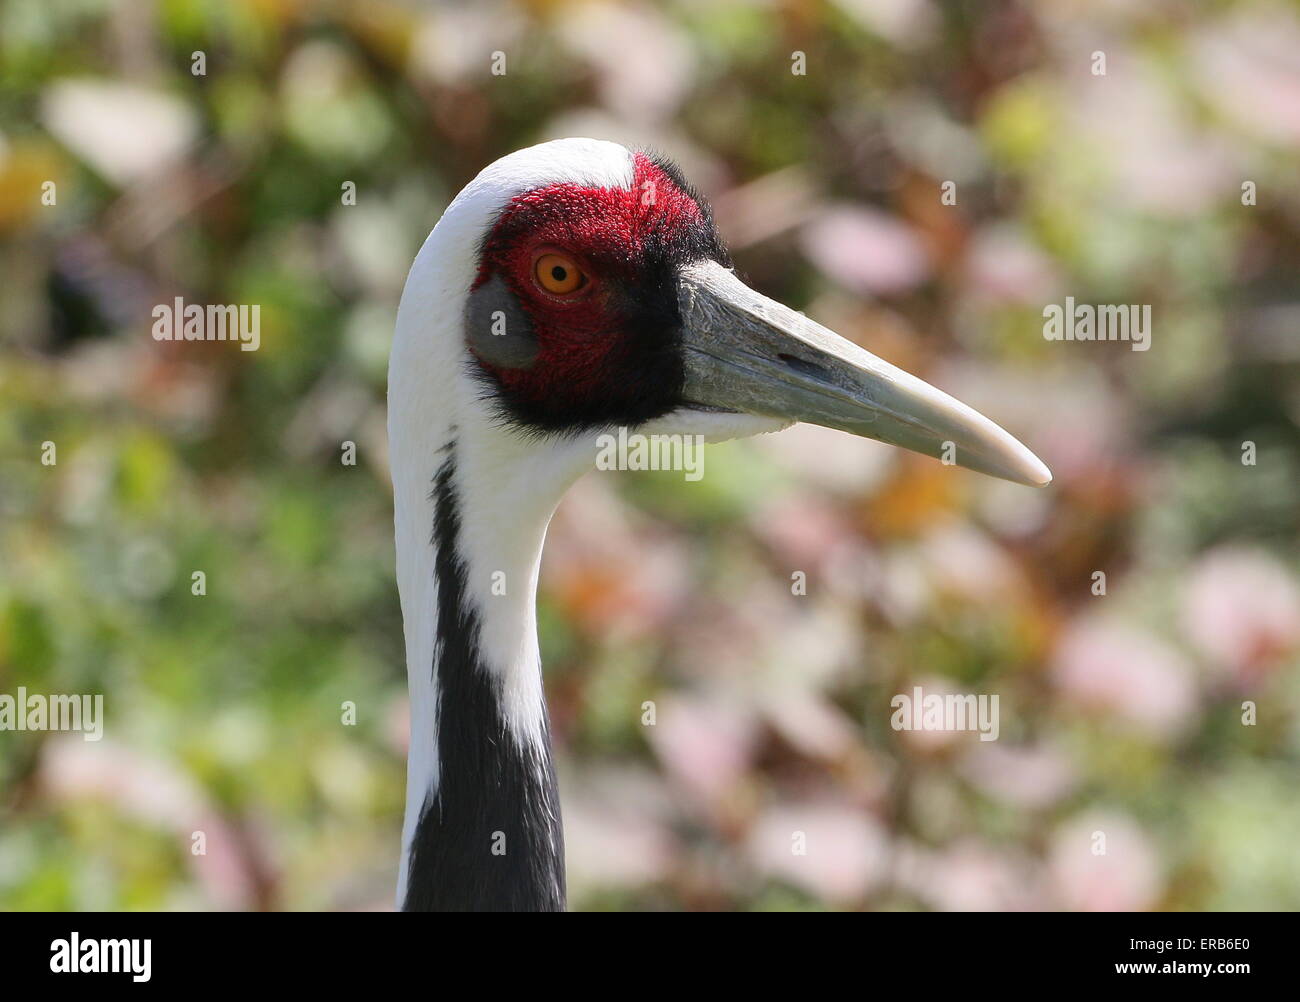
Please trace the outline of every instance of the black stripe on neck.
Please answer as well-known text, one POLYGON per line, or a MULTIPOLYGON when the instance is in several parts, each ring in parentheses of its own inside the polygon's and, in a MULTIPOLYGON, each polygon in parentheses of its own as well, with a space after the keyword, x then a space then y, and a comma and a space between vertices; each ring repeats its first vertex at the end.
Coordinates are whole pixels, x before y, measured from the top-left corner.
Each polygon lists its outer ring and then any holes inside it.
POLYGON ((481 663, 479 651, 480 613, 467 598, 467 570, 457 547, 461 527, 460 503, 455 484, 455 455, 450 449, 434 481, 435 520, 433 538, 438 589, 438 619, 434 670, 437 687, 439 782, 436 794, 426 801, 413 839, 404 909, 410 911, 557 911, 565 908, 565 877, 558 791, 550 751, 547 723, 542 747, 525 752, 509 732, 501 707, 501 682, 481 663))

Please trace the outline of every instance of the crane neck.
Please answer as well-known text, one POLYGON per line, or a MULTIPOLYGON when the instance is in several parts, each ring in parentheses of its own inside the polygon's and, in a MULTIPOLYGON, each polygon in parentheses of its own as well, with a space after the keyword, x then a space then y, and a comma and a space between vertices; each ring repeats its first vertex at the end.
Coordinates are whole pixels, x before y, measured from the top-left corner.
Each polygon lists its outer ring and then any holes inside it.
POLYGON ((537 554, 521 566, 489 568, 468 554, 465 495, 458 482, 457 452, 450 447, 435 479, 433 540, 437 620, 433 663, 427 667, 434 685, 434 711, 413 724, 413 732, 436 746, 437 774, 423 791, 410 791, 418 798, 419 812, 408 849, 408 874, 403 907, 409 910, 560 910, 565 902, 562 829, 532 612, 537 554), (484 632, 511 615, 516 621, 504 627, 520 644, 513 657, 504 662, 492 660, 484 632), (494 610, 497 599, 508 599, 512 583, 528 602, 494 610), (523 576, 511 582, 511 570, 523 576))
POLYGON ((565 904, 563 839, 536 629, 536 588, 546 527, 563 492, 591 462, 594 451, 580 440, 540 446, 470 412, 478 400, 465 399, 457 421, 426 437, 420 452, 431 475, 393 457, 399 586, 406 632, 411 731, 399 903, 406 910, 560 910, 565 904))

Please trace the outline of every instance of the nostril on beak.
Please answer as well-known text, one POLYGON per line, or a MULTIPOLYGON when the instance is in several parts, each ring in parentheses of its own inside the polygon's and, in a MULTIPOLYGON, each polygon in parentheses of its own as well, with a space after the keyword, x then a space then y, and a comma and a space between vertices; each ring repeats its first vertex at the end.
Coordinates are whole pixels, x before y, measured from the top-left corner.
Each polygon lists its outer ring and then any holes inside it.
POLYGON ((776 358, 795 371, 823 382, 831 382, 830 372, 822 366, 786 353, 779 353, 776 358))

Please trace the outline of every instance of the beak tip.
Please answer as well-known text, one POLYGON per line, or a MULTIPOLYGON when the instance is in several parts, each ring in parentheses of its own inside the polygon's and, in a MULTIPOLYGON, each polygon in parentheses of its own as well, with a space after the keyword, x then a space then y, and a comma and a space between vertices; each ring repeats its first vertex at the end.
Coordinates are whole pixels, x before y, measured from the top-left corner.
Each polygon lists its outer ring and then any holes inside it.
POLYGON ((1031 461, 1027 466, 1026 485, 1038 488, 1044 488, 1050 486, 1053 482, 1053 474, 1045 464, 1035 456, 1030 454, 1031 461))
POLYGON ((1053 474, 1043 461, 1022 443, 1000 428, 996 430, 1003 446, 997 470, 986 467, 973 467, 1022 485, 1041 489, 1053 484, 1053 474))

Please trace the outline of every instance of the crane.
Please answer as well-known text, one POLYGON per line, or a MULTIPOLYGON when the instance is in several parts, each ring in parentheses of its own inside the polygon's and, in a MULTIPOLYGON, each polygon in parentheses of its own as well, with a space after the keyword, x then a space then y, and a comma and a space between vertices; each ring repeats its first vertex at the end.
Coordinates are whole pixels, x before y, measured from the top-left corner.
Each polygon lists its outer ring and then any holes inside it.
POLYGON ((594 463, 597 437, 613 428, 634 428, 642 434, 697 435, 710 442, 773 432, 803 420, 889 443, 1022 484, 1044 487, 1052 479, 1047 467, 1011 435, 973 409, 744 284, 734 273, 707 206, 669 160, 609 142, 576 138, 548 142, 512 153, 487 166, 449 205, 413 261, 400 302, 389 366, 389 432, 398 584, 404 627, 411 721, 406 800, 397 901, 404 910, 563 910, 566 903, 563 834, 536 630, 535 594, 546 527, 565 490, 594 463))

